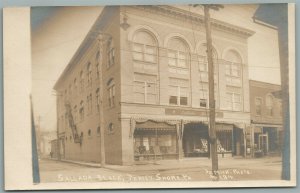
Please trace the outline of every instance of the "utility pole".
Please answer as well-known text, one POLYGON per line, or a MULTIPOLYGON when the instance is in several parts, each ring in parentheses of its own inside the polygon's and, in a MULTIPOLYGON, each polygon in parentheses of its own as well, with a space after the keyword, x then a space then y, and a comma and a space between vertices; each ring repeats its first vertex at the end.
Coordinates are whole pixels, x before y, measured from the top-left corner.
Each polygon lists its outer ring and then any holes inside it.
POLYGON ((218 177, 217 173, 218 169, 218 162, 217 147, 217 143, 215 125, 215 106, 214 85, 214 69, 213 65, 212 46, 211 29, 210 18, 209 9, 209 5, 204 5, 204 16, 205 24, 206 36, 207 54, 208 68, 209 98, 209 131, 210 151, 210 155, 212 162, 212 169, 213 175, 218 177))
POLYGON ((105 138, 104 136, 105 132, 104 119, 103 115, 104 115, 103 95, 104 88, 103 81, 103 63, 104 51, 104 42, 108 41, 107 40, 107 38, 111 38, 111 36, 108 34, 103 33, 98 36, 99 45, 99 51, 100 55, 99 60, 99 69, 100 73, 99 82, 100 87, 99 94, 100 101, 99 108, 100 134, 100 154, 101 158, 100 163, 101 161, 101 167, 104 167, 105 165, 105 144, 104 142, 105 138))
MULTIPOLYGON (((215 106, 214 85, 214 68, 213 64, 212 45, 211 30, 210 15, 209 10, 212 9, 218 11, 220 7, 221 8, 225 8, 224 7, 223 5, 213 4, 212 5, 208 4, 205 4, 201 6, 205 7, 204 8, 204 19, 206 34, 207 57, 208 67, 209 92, 209 131, 210 151, 210 155, 212 162, 212 172, 215 177, 216 175, 217 181, 218 179, 218 164, 217 145, 217 141, 215 123, 215 106)), ((196 4, 192 6, 195 7, 199 6, 199 4, 196 4)))

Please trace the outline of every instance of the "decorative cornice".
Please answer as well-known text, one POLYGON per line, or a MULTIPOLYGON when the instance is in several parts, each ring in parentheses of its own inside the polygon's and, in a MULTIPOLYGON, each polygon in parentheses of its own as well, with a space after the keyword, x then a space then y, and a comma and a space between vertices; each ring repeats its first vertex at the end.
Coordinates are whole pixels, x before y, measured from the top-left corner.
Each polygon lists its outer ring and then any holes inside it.
MULTIPOLYGON (((173 6, 161 5, 149 5, 143 6, 145 5, 137 5, 136 8, 146 11, 159 14, 170 17, 171 16, 175 18, 175 19, 186 20, 191 20, 195 22, 197 22, 204 25, 204 16, 202 15, 187 11, 188 10, 181 9, 173 6)), ((241 36, 247 38, 253 35, 255 32, 251 30, 231 24, 218 20, 211 18, 211 21, 212 27, 218 29, 230 32, 241 36)))

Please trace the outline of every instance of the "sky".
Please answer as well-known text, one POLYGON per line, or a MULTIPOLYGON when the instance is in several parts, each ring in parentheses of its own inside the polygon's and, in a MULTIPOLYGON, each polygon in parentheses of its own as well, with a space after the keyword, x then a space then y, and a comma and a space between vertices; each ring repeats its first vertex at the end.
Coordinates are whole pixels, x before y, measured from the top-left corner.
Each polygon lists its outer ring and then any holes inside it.
MULTIPOLYGON (((56 98, 53 86, 86 35, 94 22, 101 12, 102 7, 36 7, 31 9, 32 41, 32 92, 34 111, 36 120, 40 117, 39 123, 42 130, 52 131, 56 130, 56 98)), ((248 54, 249 78, 253 80, 257 80, 271 83, 280 84, 279 54, 278 45, 278 38, 276 30, 253 23, 252 18, 258 5, 227 5, 219 11, 211 11, 211 17, 220 20, 255 31, 255 34, 248 39, 248 54)), ((191 10, 197 12, 204 12, 200 6, 191 10)))

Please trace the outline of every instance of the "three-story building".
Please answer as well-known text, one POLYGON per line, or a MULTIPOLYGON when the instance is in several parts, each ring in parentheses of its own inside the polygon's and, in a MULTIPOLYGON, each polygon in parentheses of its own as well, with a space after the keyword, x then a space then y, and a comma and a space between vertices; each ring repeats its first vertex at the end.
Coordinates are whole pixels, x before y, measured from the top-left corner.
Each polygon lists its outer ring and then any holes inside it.
MULTIPOLYGON (((55 85, 54 89, 58 92, 57 105, 58 129, 62 158, 94 162, 101 162, 101 149, 105 154, 105 162, 111 164, 132 164, 136 161, 158 159, 180 159, 184 157, 203 156, 209 156, 208 101, 208 80, 204 20, 203 15, 194 13, 177 6, 121 6, 105 7, 94 25, 55 85), (104 146, 101 148, 101 138, 104 146)), ((213 44, 215 97, 216 109, 216 126, 218 142, 218 152, 234 156, 244 155, 246 151, 246 129, 250 125, 249 84, 247 58, 247 40, 254 32, 244 28, 220 21, 211 19, 213 44)))

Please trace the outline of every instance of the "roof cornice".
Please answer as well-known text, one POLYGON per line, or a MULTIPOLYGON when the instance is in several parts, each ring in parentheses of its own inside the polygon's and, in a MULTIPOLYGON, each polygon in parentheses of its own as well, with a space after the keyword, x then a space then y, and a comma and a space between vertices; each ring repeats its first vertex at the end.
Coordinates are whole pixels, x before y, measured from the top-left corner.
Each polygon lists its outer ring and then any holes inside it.
MULTIPOLYGON (((136 8, 142 9, 145 11, 152 12, 156 12, 163 15, 168 16, 172 16, 177 19, 189 19, 196 22, 201 23, 204 25, 204 16, 202 15, 187 11, 188 10, 181 9, 173 6, 163 5, 146 5, 148 6, 141 5, 137 5, 136 8)), ((222 30, 230 32, 244 37, 247 38, 253 35, 255 32, 251 30, 231 24, 218 20, 211 18, 211 23, 213 28, 222 30)))

